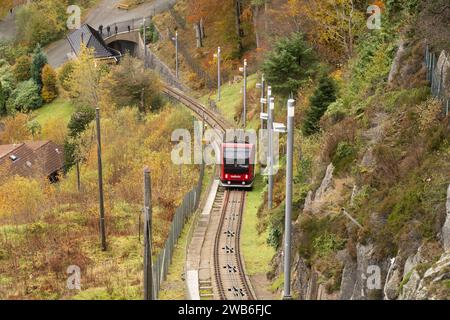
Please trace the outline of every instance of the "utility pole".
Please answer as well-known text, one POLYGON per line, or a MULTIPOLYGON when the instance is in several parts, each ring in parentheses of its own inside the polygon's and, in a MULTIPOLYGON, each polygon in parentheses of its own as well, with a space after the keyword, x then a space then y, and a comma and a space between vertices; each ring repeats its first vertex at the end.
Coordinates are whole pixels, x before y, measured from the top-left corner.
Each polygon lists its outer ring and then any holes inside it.
POLYGON ((217 102, 219 102, 221 98, 221 69, 220 65, 221 61, 220 62, 221 56, 221 49, 219 46, 216 54, 214 54, 215 59, 216 57, 217 59, 217 79, 218 85, 217 98, 217 102))
POLYGON ((96 118, 97 140, 97 145, 98 167, 98 177, 99 199, 100 219, 100 223, 101 243, 102 251, 107 251, 106 240, 105 222, 104 203, 103 184, 102 169, 101 146, 100 118, 100 110, 97 106, 96 111, 96 118))
POLYGON ((144 51, 144 68, 146 65, 147 52, 146 35, 146 31, 145 20, 145 16, 143 19, 143 29, 144 51))
POLYGON ((239 69, 241 70, 239 71, 243 72, 244 79, 243 92, 243 116, 243 125, 244 129, 246 128, 247 108, 247 59, 244 59, 244 67, 239 69))
POLYGON ((77 184, 77 191, 80 192, 81 190, 81 184, 80 173, 80 169, 79 160, 77 160, 76 165, 77 184))
POLYGON ((273 195, 273 138, 273 119, 274 101, 274 97, 271 97, 271 88, 269 85, 268 90, 268 128, 268 138, 269 142, 268 144, 269 148, 268 153, 268 175, 269 173, 268 181, 269 185, 268 190, 268 210, 272 209, 273 195))
POLYGON ((293 151, 294 129, 294 100, 289 98, 287 105, 287 153, 286 176, 286 187, 285 220, 285 234, 284 257, 284 293, 283 300, 291 300, 290 276, 291 268, 290 264, 291 260, 291 235, 292 213, 292 201, 293 179, 293 151))
POLYGON ((175 37, 171 39, 174 41, 175 41, 176 57, 176 77, 178 80, 179 76, 179 59, 178 41, 178 31, 176 31, 175 33, 175 37))
MULTIPOLYGON (((260 102, 261 108, 260 114, 262 114, 264 113, 264 109, 265 99, 264 100, 265 94, 265 83, 264 74, 262 74, 261 78, 261 82, 256 84, 256 87, 261 90, 260 102)), ((264 129, 264 121, 263 117, 259 117, 261 118, 260 130, 264 129)))
POLYGON ((147 166, 144 170, 144 300, 154 300, 153 280, 152 267, 152 216, 151 193, 151 183, 150 172, 147 166))

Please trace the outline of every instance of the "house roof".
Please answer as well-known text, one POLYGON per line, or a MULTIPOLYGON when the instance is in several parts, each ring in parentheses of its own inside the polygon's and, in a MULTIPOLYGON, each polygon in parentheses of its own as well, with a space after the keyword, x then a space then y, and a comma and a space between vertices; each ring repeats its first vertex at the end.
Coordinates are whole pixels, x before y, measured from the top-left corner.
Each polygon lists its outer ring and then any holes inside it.
POLYGON ((106 44, 101 36, 98 31, 93 28, 88 24, 84 24, 78 29, 73 32, 67 36, 68 41, 73 51, 77 56, 80 51, 82 42, 87 46, 85 47, 94 49, 94 58, 106 58, 113 57, 116 55, 106 44))
POLYGON ((52 141, 33 141, 18 144, 0 145, 0 175, 8 176, 17 175, 26 177, 39 176, 48 176, 64 167, 64 158, 63 149, 52 141))

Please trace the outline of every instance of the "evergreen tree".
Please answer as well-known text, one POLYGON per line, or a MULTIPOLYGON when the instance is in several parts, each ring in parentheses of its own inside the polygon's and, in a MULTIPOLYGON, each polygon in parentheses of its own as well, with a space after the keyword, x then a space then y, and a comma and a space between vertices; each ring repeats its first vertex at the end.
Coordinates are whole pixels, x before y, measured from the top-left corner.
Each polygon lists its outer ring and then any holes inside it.
POLYGON ((311 49, 304 39, 303 34, 299 33, 294 33, 289 37, 283 38, 276 43, 274 48, 268 55, 262 66, 262 68, 267 80, 271 85, 274 92, 287 96, 292 92, 296 93, 299 88, 313 73, 315 69, 315 60, 311 49))
POLYGON ((43 51, 42 50, 41 46, 38 44, 35 49, 32 56, 31 72, 31 76, 34 81, 39 87, 41 90, 42 86, 42 80, 41 76, 43 67, 47 64, 47 57, 43 51))
POLYGON ((319 81, 319 85, 310 99, 310 109, 307 111, 305 120, 304 121, 302 129, 303 133, 308 136, 318 132, 319 128, 319 122, 321 118, 327 110, 329 105, 336 100, 336 88, 335 84, 333 80, 327 76, 323 76, 319 81))
POLYGON ((81 107, 72 115, 68 124, 69 133, 67 134, 72 138, 77 138, 89 125, 95 118, 95 109, 88 107, 81 107))

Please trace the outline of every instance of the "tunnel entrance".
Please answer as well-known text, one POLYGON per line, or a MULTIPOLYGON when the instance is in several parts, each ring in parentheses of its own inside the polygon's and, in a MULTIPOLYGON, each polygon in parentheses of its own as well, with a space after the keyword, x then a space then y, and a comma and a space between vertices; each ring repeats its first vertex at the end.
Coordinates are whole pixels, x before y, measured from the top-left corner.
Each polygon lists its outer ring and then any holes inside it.
POLYGON ((138 48, 137 44, 135 42, 124 40, 118 40, 112 42, 108 44, 108 47, 119 51, 122 55, 126 53, 128 53, 132 56, 136 56, 138 48))

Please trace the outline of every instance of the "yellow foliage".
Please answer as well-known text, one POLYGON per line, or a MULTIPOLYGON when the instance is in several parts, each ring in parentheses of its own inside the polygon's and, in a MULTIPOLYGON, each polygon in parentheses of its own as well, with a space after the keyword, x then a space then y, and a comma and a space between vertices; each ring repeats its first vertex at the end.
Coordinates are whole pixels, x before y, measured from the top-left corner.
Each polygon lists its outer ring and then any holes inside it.
POLYGON ((42 205, 42 201, 44 198, 43 192, 39 182, 36 180, 15 176, 0 184, 0 219, 9 218, 15 220, 20 220, 24 218, 30 218, 37 215, 42 205))
POLYGON ((31 134, 27 126, 29 118, 26 114, 18 113, 18 114, 8 117, 3 120, 2 121, 4 125, 4 130, 0 132, 0 144, 6 144, 19 143, 31 139, 31 134))

